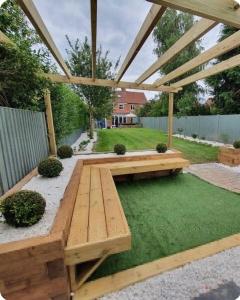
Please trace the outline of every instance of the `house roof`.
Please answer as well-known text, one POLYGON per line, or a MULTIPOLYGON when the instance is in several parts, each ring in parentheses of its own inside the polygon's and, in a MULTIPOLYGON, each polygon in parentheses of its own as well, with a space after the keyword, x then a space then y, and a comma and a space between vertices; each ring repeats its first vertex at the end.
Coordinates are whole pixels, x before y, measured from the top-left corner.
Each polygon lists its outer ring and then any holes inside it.
POLYGON ((142 105, 146 103, 147 101, 145 94, 142 92, 136 92, 128 91, 122 90, 124 91, 117 91, 117 103, 121 103, 136 104, 142 105))

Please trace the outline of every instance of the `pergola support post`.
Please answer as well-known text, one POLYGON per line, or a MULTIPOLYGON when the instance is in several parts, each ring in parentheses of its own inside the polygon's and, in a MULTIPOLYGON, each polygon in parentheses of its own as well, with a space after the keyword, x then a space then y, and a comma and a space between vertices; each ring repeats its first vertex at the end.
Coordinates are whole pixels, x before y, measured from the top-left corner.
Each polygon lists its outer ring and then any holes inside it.
POLYGON ((173 132, 173 109, 174 95, 173 93, 169 93, 169 97, 168 114, 168 148, 172 148, 173 142, 172 142, 173 140, 173 136, 172 138, 173 132))
POLYGON ((51 101, 50 92, 47 88, 44 92, 44 99, 46 110, 47 125, 48 131, 49 142, 50 154, 55 156, 57 155, 57 151, 55 133, 53 119, 51 101))

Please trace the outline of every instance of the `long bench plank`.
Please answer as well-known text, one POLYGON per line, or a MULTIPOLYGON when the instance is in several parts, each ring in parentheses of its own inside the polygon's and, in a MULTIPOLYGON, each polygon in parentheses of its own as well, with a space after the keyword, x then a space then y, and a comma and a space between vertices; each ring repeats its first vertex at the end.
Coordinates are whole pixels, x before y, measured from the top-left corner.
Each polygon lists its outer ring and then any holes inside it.
POLYGON ((100 172, 101 171, 97 168, 92 167, 91 170, 91 178, 90 199, 89 222, 89 224, 88 241, 91 242, 103 240, 107 238, 107 233, 106 222, 104 205, 102 191, 100 172))
POLYGON ((120 175, 131 174, 147 172, 165 170, 177 169, 181 168, 186 167, 189 165, 189 161, 182 158, 169 158, 169 159, 139 161, 137 163, 133 161, 131 162, 116 163, 95 165, 95 166, 100 168, 104 168, 108 167, 111 171, 112 175, 120 175))
POLYGON ((114 184, 112 180, 112 176, 110 170, 101 168, 100 170, 102 186, 102 190, 103 194, 105 210, 107 227, 108 237, 112 237, 123 234, 127 232, 125 226, 121 210, 120 209, 118 196, 116 192, 115 191, 116 189, 114 184))
POLYGON ((70 247, 77 244, 86 243, 88 239, 88 231, 89 211, 90 189, 90 167, 84 167, 82 172, 81 179, 77 195, 73 214, 72 219, 70 230, 67 246, 70 247))

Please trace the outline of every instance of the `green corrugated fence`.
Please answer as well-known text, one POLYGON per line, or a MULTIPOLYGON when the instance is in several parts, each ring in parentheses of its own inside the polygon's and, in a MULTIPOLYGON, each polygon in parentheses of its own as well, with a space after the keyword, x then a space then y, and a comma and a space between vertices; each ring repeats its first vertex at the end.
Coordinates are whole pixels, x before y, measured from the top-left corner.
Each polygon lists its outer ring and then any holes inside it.
POLYGON ((34 112, 26 110, 9 108, 5 107, 0 107, 0 195, 4 193, 12 187, 27 174, 38 165, 41 160, 48 156, 48 142, 47 131, 44 112, 34 112))
MULTIPOLYGON (((200 138, 204 138, 207 140, 222 142, 227 143, 233 143, 235 140, 240 139, 240 114, 234 115, 214 115, 198 116, 174 117, 173 121, 174 123, 174 133, 181 133, 187 136, 191 136, 193 134, 197 134, 200 138)), ((149 128, 160 129, 165 132, 167 132, 167 117, 143 117, 139 119, 141 124, 142 122, 143 127, 149 128)))

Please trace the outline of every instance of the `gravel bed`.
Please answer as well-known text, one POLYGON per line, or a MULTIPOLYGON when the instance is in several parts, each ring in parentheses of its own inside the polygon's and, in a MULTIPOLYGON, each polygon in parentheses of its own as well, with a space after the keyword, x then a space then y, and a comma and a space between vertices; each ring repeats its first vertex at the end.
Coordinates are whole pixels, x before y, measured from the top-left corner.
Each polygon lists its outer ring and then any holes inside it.
POLYGON ((218 254, 188 264, 180 268, 159 275, 142 282, 130 286, 117 292, 105 296, 100 299, 105 300, 153 300, 157 299, 166 300, 190 300, 213 289, 215 289, 220 285, 232 281, 236 283, 236 285, 240 286, 240 247, 236 247, 218 254))
POLYGON ((72 146, 73 150, 75 147, 74 153, 77 154, 86 153, 84 154, 91 153, 92 153, 92 150, 97 140, 97 133, 95 130, 93 134, 93 139, 89 139, 87 132, 83 132, 81 135, 72 146), (85 140, 90 140, 90 141, 86 146, 85 150, 79 151, 79 144, 85 140))
POLYGON ((190 141, 195 142, 202 144, 212 145, 212 146, 216 147, 227 146, 232 147, 232 145, 228 145, 220 142, 212 141, 196 138, 195 139, 191 137, 178 134, 174 134, 173 136, 178 138, 190 141))
POLYGON ((59 207, 60 201, 63 197, 64 192, 72 174, 75 165, 78 158, 75 155, 71 158, 61 160, 62 164, 63 162, 64 169, 58 177, 52 178, 45 178, 39 175, 31 179, 22 189, 25 189, 39 192, 46 200, 46 210, 44 214, 42 219, 37 223, 31 227, 19 228, 15 228, 4 223, 2 216, 0 219, 0 244, 9 242, 28 238, 41 235, 48 234, 51 228, 58 209, 59 207))

